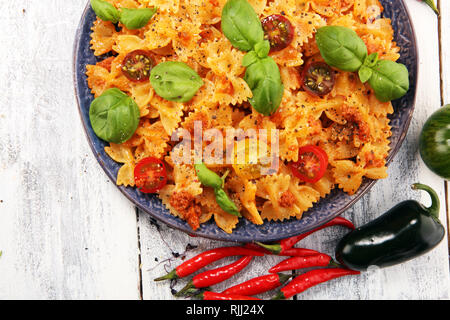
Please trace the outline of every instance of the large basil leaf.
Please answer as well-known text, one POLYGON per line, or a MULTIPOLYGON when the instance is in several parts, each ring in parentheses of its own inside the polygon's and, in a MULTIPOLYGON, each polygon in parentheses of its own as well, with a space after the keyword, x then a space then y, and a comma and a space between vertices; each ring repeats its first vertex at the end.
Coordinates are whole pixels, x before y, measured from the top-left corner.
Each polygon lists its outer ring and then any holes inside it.
POLYGON ((372 87, 378 100, 382 102, 386 102, 400 98, 406 94, 409 89, 409 72, 405 65, 388 60, 379 60, 373 68, 372 66, 372 75, 369 81, 370 86, 372 87))
POLYGON ((130 30, 134 30, 139 29, 147 25, 151 18, 153 17, 157 10, 157 8, 132 8, 134 9, 122 8, 121 13, 120 21, 126 28, 130 30))
POLYGON ((90 1, 92 9, 95 13, 101 20, 106 21, 110 21, 114 23, 115 23, 119 22, 120 18, 120 13, 118 9, 116 8, 110 3, 106 1, 102 0, 92 0, 90 1))
POLYGON ((126 94, 118 89, 114 88, 107 90, 100 96, 91 103, 89 115, 92 127, 96 135, 103 140, 118 144, 125 142, 130 139, 135 132, 139 124, 140 116, 140 111, 134 100, 126 94))
POLYGON ((366 45, 360 37, 350 28, 339 26, 326 26, 319 29, 316 34, 316 42, 322 56, 327 64, 340 70, 353 72, 358 71, 363 64, 368 53, 366 45))
POLYGON ((256 44, 264 40, 264 32, 259 18, 253 8, 248 2, 247 0, 228 0, 223 9, 222 14, 221 27, 224 34, 232 44, 235 47, 243 51, 249 51, 253 49, 256 44))
POLYGON ((260 113, 267 116, 272 115, 278 108, 282 99, 284 91, 284 87, 281 80, 280 72, 278 66, 270 56, 262 59, 258 58, 256 53, 252 51, 247 56, 245 60, 248 63, 244 79, 252 90, 253 96, 249 101, 255 110, 260 113))
POLYGON ((203 81, 197 73, 186 64, 182 62, 169 61, 161 63, 152 69, 150 77, 151 84, 158 95, 166 100, 178 102, 189 102, 197 92, 203 85, 203 81))

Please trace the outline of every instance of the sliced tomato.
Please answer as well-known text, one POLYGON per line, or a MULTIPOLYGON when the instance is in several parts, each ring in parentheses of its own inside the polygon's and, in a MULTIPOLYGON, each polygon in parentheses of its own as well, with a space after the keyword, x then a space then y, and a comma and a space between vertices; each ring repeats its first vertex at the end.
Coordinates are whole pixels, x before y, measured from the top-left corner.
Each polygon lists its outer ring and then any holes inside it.
POLYGON ((154 61, 151 55, 148 51, 140 50, 135 50, 126 55, 122 63, 122 71, 125 76, 131 81, 136 82, 144 82, 149 80, 150 74, 154 64, 154 61))
POLYGON ((166 185, 167 181, 167 173, 164 164, 161 160, 152 157, 148 157, 141 160, 136 166, 134 171, 135 185, 141 192, 146 193, 155 193, 159 191, 166 185))
POLYGON ((319 96, 323 96, 331 92, 334 87, 335 83, 335 77, 334 72, 329 65, 328 66, 325 62, 311 61, 306 64, 303 70, 301 76, 301 84, 304 90, 313 95, 319 96))
POLYGON ((263 19, 262 24, 264 31, 265 35, 265 39, 269 41, 271 47, 271 51, 279 51, 289 46, 293 40, 294 36, 294 27, 291 23, 286 17, 282 15, 274 14, 263 19))
POLYGON ((308 146, 302 147, 299 150, 299 158, 297 162, 290 164, 291 170, 294 176, 305 182, 310 183, 314 183, 320 180, 324 175, 328 166, 328 157, 325 151, 319 147, 312 145, 308 146))

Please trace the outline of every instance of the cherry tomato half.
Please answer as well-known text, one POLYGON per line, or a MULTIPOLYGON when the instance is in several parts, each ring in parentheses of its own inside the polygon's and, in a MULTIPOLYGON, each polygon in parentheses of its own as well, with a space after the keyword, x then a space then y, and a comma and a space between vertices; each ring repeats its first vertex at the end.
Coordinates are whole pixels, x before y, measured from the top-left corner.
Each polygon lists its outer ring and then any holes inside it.
POLYGON ((313 61, 307 63, 302 72, 301 77, 301 83, 304 90, 311 94, 318 96, 323 96, 331 92, 335 84, 335 77, 334 72, 329 65, 323 62, 313 61))
POLYGON ((271 47, 271 51, 279 51, 287 47, 293 41, 294 35, 294 27, 288 19, 282 15, 275 14, 267 17, 262 20, 262 24, 264 31, 265 35, 265 39, 269 41, 271 47))
POLYGON ((156 158, 150 157, 141 160, 136 166, 134 172, 135 183, 141 192, 146 193, 155 193, 159 191, 166 185, 167 181, 167 175, 165 167, 162 161, 156 158))
POLYGON ((154 64, 154 62, 149 52, 142 50, 135 50, 126 55, 122 63, 122 71, 125 76, 131 81, 136 82, 144 82, 149 80, 150 74, 154 64))
POLYGON ((328 166, 328 157, 325 151, 319 147, 311 145, 310 146, 306 146, 299 149, 299 158, 297 162, 290 164, 291 170, 294 176, 305 182, 310 183, 314 183, 320 180, 324 175, 328 166))

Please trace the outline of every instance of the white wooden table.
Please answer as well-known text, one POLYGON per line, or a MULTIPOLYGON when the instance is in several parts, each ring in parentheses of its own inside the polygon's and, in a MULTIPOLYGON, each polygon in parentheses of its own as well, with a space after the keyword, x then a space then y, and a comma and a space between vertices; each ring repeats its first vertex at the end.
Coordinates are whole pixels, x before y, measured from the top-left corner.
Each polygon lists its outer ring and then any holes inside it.
MULTIPOLYGON (((81 125, 74 95, 72 75, 72 45, 85 0, 0 0, 1 17, 0 24, 0 247, 4 254, 0 257, 0 299, 173 299, 168 283, 154 283, 153 279, 180 263, 179 254, 183 255, 188 244, 199 246, 185 254, 189 257, 203 250, 225 244, 192 237, 155 222, 147 215, 138 211, 107 178, 91 152, 81 125)), ((419 181, 430 185, 437 190, 442 201, 441 219, 446 224, 448 213, 449 186, 425 167, 418 154, 418 136, 425 119, 444 103, 450 103, 450 1, 440 0, 441 19, 437 19, 434 13, 417 0, 406 0, 415 25, 419 45, 420 67, 416 111, 406 139, 400 151, 389 168, 389 178, 378 182, 367 195, 343 215, 359 226, 373 219, 400 201, 411 198, 429 203, 426 194, 409 190, 409 184, 419 181)), ((296 299, 450 299, 448 242, 447 238, 435 250, 417 259, 394 267, 331 281, 299 295, 296 299)), ((303 241, 303 246, 332 254, 336 243, 345 231, 339 227, 321 231, 303 241)), ((223 284, 220 288, 263 274, 280 258, 266 257, 253 261, 245 272, 223 284)))

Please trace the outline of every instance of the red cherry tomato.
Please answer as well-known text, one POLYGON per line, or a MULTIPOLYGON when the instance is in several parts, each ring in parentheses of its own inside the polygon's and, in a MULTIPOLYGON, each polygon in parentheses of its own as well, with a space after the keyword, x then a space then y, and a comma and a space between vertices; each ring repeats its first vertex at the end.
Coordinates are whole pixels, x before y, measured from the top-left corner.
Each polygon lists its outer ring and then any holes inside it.
POLYGON ((269 41, 271 47, 271 51, 279 51, 287 47, 293 41, 294 35, 294 27, 288 19, 282 15, 275 14, 267 17, 262 20, 262 24, 264 31, 265 35, 265 39, 269 41))
POLYGON ((304 68, 301 75, 301 84, 304 90, 313 95, 319 96, 323 96, 331 92, 335 84, 335 77, 334 72, 329 65, 323 62, 313 61, 309 61, 304 68))
POLYGON ((291 170, 294 176, 305 182, 310 183, 314 183, 320 180, 324 175, 328 166, 328 157, 325 151, 319 147, 311 145, 310 146, 306 146, 299 149, 299 158, 297 162, 290 164, 291 170))
POLYGON ((135 50, 126 55, 122 63, 122 71, 125 76, 131 81, 136 82, 144 82, 149 80, 151 70, 152 70, 154 63, 153 59, 148 51, 140 50, 135 50))
POLYGON ((167 181, 167 175, 165 167, 162 161, 156 158, 150 157, 141 160, 136 166, 134 172, 135 184, 141 192, 146 193, 155 193, 159 191, 166 185, 167 181))

